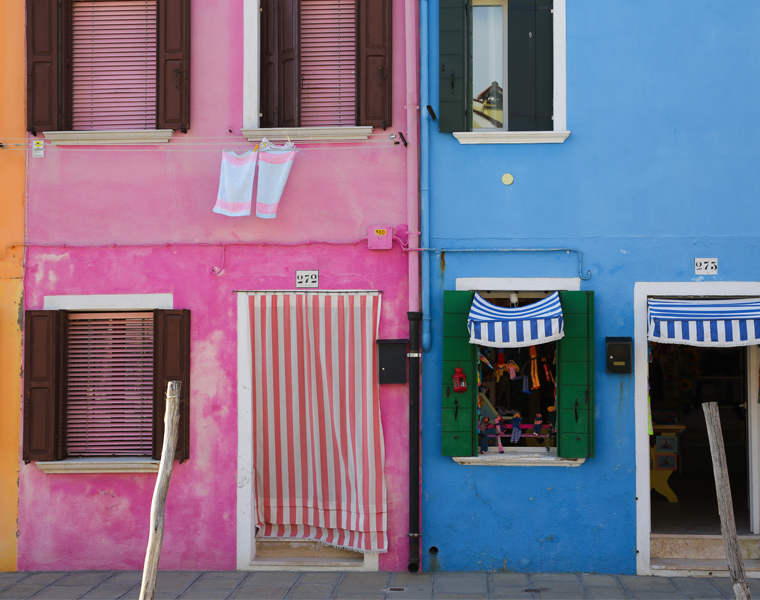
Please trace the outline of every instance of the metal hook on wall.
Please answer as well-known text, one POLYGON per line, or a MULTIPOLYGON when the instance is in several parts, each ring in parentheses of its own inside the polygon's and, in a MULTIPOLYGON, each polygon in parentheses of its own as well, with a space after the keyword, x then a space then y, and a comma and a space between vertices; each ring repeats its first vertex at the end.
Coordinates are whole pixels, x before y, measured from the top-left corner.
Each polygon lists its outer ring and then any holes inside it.
POLYGON ((223 272, 225 266, 226 258, 226 245, 221 245, 222 247, 222 262, 220 267, 211 267, 210 270, 211 273, 218 276, 223 272))

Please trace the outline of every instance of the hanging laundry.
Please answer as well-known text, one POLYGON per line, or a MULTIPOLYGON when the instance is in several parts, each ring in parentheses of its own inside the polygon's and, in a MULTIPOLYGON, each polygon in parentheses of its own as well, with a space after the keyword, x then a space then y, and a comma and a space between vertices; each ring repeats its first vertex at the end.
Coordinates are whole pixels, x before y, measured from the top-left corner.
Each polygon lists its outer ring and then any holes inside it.
POLYGON ((242 154, 237 154, 231 151, 223 150, 222 157, 219 190, 213 212, 231 217, 240 216, 249 216, 251 212, 251 202, 256 164, 259 152, 255 150, 248 151, 242 154))
POLYGON ((261 218, 272 219, 276 217, 280 200, 290 172, 297 150, 294 144, 289 141, 282 145, 273 144, 264 138, 261 143, 259 163, 259 170, 256 201, 256 216, 261 218))

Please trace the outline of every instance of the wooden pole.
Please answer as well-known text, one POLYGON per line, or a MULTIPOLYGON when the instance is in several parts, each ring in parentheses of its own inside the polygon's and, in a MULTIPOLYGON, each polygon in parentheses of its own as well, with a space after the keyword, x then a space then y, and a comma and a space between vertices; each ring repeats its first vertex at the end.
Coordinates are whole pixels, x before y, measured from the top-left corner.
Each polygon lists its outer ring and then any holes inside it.
POLYGON ((751 600, 751 594, 746 576, 736 530, 726 458, 719 413, 718 404, 714 402, 702 404, 705 416, 712 458, 717 497, 723 537, 729 571, 735 595, 737 600, 751 600))
POLYGON ((170 381, 167 388, 164 435, 162 451, 158 475, 151 506, 150 523, 150 531, 139 600, 153 600, 155 592, 158 568, 163 539, 165 504, 172 472, 175 453, 178 436, 179 410, 179 400, 181 381, 170 381))

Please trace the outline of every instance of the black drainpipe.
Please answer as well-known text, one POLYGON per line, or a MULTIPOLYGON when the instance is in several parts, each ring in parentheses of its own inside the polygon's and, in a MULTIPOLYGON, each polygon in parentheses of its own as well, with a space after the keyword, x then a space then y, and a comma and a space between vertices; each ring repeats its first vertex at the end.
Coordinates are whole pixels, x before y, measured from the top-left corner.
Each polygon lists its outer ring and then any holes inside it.
POLYGON ((419 422, 420 400, 419 394, 420 384, 419 378, 421 353, 420 348, 420 324, 422 317, 422 312, 408 312, 409 328, 409 350, 408 354, 409 376, 409 534, 409 558, 408 571, 413 574, 420 570, 420 530, 419 517, 420 509, 419 505, 420 489, 419 485, 420 477, 420 456, 419 452, 420 440, 419 422))

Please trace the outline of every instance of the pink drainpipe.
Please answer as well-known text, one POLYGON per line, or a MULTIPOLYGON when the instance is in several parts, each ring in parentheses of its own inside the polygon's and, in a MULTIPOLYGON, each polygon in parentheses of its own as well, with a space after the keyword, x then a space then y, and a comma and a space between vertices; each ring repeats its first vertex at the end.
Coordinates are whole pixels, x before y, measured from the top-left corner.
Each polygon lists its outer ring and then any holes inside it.
MULTIPOLYGON (((419 247, 419 199, 418 171, 419 167, 418 144, 419 137, 418 126, 419 103, 418 94, 417 41, 418 37, 417 16, 417 0, 405 0, 405 47, 406 105, 408 146, 407 151, 407 219, 409 231, 408 248, 415 249, 419 247)), ((409 268, 409 312, 419 312, 420 306, 419 257, 417 252, 408 252, 409 268)))

